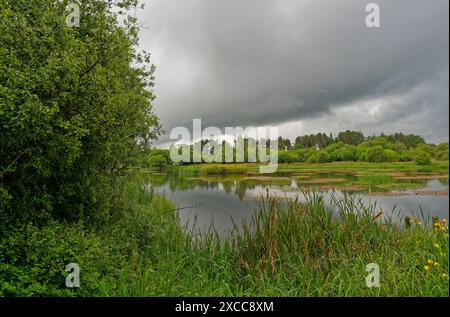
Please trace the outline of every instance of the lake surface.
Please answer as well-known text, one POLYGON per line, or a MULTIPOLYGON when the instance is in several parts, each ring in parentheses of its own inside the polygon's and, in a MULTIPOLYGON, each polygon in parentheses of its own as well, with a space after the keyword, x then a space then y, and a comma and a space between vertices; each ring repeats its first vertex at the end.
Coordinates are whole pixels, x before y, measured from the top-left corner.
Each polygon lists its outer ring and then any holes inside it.
POLYGON ((190 232, 201 232, 213 228, 221 235, 226 235, 235 225, 239 225, 244 219, 249 220, 255 211, 256 201, 267 195, 278 197, 298 197, 304 199, 302 190, 314 188, 322 192, 326 203, 331 206, 332 197, 342 198, 345 192, 360 200, 366 205, 376 204, 376 210, 389 214, 393 209, 397 215, 399 211, 407 213, 412 212, 417 214, 421 210, 425 216, 435 216, 448 219, 449 213, 448 179, 436 178, 407 180, 403 181, 409 184, 413 183, 415 189, 403 189, 391 190, 381 189, 376 186, 340 186, 339 182, 343 179, 350 181, 358 178, 354 174, 342 172, 331 173, 327 172, 309 173, 303 173, 304 177, 298 173, 290 173, 274 174, 270 177, 261 177, 248 175, 208 176, 181 176, 176 174, 154 173, 143 174, 144 182, 157 192, 163 194, 172 199, 178 208, 180 225, 190 232), (319 180, 329 179, 319 185, 307 180, 321 176, 319 180))

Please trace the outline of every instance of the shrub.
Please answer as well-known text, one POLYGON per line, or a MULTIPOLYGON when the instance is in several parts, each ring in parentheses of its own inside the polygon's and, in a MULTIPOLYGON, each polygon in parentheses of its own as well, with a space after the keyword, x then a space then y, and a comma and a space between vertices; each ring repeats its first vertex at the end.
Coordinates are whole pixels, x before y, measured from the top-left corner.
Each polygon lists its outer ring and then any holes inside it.
POLYGON ((310 156, 309 157, 307 160, 308 163, 319 163, 319 158, 317 154, 316 153, 310 156))
POLYGON ((316 153, 316 154, 318 158, 318 162, 320 163, 324 163, 329 162, 331 161, 329 156, 327 152, 325 150, 321 150, 316 153))
POLYGON ((381 146, 377 145, 379 146, 375 146, 361 150, 360 155, 360 159, 364 161, 371 162, 377 162, 375 163, 384 162, 388 162, 397 161, 399 158, 398 154, 394 151, 389 149, 385 149, 381 146))
POLYGON ((418 150, 416 150, 415 153, 414 162, 418 165, 431 165, 432 163, 430 154, 424 151, 418 150))
POLYGON ((392 162, 397 161, 399 160, 399 156, 397 152, 394 151, 389 149, 387 149, 383 151, 383 157, 385 162, 392 162))
POLYGON ((291 151, 279 151, 278 156, 278 161, 281 163, 289 163, 298 162, 299 160, 299 156, 295 153, 291 151))
POLYGON ((148 165, 151 167, 163 167, 167 165, 168 163, 166 158, 162 155, 158 154, 159 155, 152 155, 148 160, 148 165))
POLYGON ((308 158, 316 152, 316 150, 309 148, 304 149, 294 150, 294 152, 298 157, 298 162, 307 162, 308 158))
POLYGON ((448 161, 449 159, 449 150, 441 150, 437 152, 435 157, 437 161, 438 160, 443 161, 448 161))
POLYGON ((329 154, 332 161, 356 161, 358 158, 358 151, 356 146, 350 145, 343 145, 343 146, 335 150, 329 154))
POLYGON ((436 147, 429 144, 419 144, 415 149, 415 150, 424 152, 428 153, 432 158, 435 155, 436 147))
POLYGON ((400 154, 399 155, 398 160, 404 162, 413 161, 413 156, 412 151, 405 151, 400 154))
POLYGON ((41 227, 28 224, 10 231, 0 238, 0 296, 75 296, 96 294, 116 288, 120 272, 125 271, 129 266, 122 256, 115 251, 115 244, 109 241, 108 237, 102 237, 88 230, 80 223, 71 225, 50 221, 48 225, 41 227), (65 268, 68 263, 77 263, 80 267, 80 288, 70 289, 65 287, 65 279, 67 275, 65 268))
MULTIPOLYGON (((138 25, 130 19, 126 25, 121 24, 114 13, 119 5, 115 2, 93 1, 89 7, 90 13, 79 28, 67 28, 64 15, 65 1, 36 0, 32 2, 22 1, 0 1, 0 62, 7 67, 0 72, 0 156, 1 212, 5 218, 19 222, 35 221, 43 224, 51 218, 73 221, 86 217, 99 218, 116 210, 114 200, 118 192, 120 181, 128 169, 160 132, 160 125, 150 106, 154 97, 149 89, 153 83, 153 68, 149 63, 149 56, 136 51, 138 25)), ((119 4, 126 9, 130 4, 119 4)))

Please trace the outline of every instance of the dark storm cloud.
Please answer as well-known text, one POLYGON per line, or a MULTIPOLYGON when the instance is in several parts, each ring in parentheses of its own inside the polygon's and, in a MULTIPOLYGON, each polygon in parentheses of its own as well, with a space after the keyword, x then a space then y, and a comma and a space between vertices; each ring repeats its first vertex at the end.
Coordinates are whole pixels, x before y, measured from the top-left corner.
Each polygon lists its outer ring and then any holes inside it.
POLYGON ((141 47, 152 52, 156 66, 155 107, 167 132, 174 126, 192 126, 192 118, 202 118, 204 125, 225 126, 255 126, 269 124, 280 124, 282 134, 294 137, 301 128, 303 132, 360 129, 367 133, 398 130, 422 134, 432 141, 448 140, 448 0, 400 0, 376 1, 348 0, 344 1, 324 0, 250 0, 237 1, 215 0, 152 0, 138 17, 149 27, 141 33, 141 47), (365 24, 365 7, 368 2, 377 2, 381 8, 381 29, 368 29, 365 24))

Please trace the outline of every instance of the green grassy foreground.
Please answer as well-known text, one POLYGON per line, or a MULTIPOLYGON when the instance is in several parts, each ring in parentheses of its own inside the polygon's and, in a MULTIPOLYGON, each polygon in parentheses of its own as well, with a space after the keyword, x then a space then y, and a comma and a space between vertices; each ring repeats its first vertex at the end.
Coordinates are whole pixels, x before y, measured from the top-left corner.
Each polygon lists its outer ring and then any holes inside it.
POLYGON ((442 221, 431 224, 431 220, 410 218, 409 226, 401 227, 388 220, 381 223, 371 207, 365 208, 349 197, 336 203, 340 210, 339 217, 333 217, 324 205, 320 194, 310 193, 307 205, 294 200, 262 199, 252 222, 244 225, 240 235, 221 240, 211 233, 200 239, 192 239, 177 225, 173 204, 135 182, 129 184, 126 197, 131 208, 124 217, 100 229, 93 229, 82 223, 74 225, 53 222, 42 228, 26 225, 3 238, 0 254, 0 296, 30 296, 43 295, 66 296, 448 296, 449 245, 447 225, 442 221), (79 263, 81 271, 81 287, 77 289, 65 289, 65 265, 71 262, 79 263), (380 268, 381 288, 368 288, 365 283, 366 267, 370 263, 377 263, 380 268))

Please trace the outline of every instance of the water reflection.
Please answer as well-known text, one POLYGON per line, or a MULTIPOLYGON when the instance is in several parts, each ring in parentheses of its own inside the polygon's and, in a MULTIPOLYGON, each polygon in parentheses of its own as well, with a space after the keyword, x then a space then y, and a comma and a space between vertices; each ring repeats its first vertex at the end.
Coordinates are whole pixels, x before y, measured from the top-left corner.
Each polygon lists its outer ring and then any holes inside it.
MULTIPOLYGON (((165 173, 158 173, 154 174, 143 174, 142 178, 158 192, 163 193, 175 202, 178 207, 182 208, 179 212, 180 224, 190 231, 194 230, 203 231, 213 228, 221 235, 225 234, 242 221, 250 218, 256 207, 255 202, 269 190, 271 196, 286 197, 292 197, 299 194, 302 189, 311 188, 312 184, 305 184, 302 179, 292 179, 296 174, 277 174, 270 178, 266 178, 237 175, 196 177, 165 173)), ((420 185, 420 189, 411 190, 391 191, 395 195, 383 195, 379 188, 369 186, 363 189, 351 190, 352 194, 366 204, 377 203, 377 208, 386 212, 394 210, 406 212, 422 210, 425 215, 434 216, 448 219, 449 207, 448 187, 448 180, 430 179, 432 180, 408 180, 408 182, 414 182, 420 185)), ((326 203, 330 204, 333 196, 338 199, 344 195, 343 191, 339 189, 328 188, 324 186, 323 192, 326 203)), ((355 180, 355 175, 340 173, 320 173, 320 179, 326 178, 336 181, 341 178, 348 180, 355 180)))

